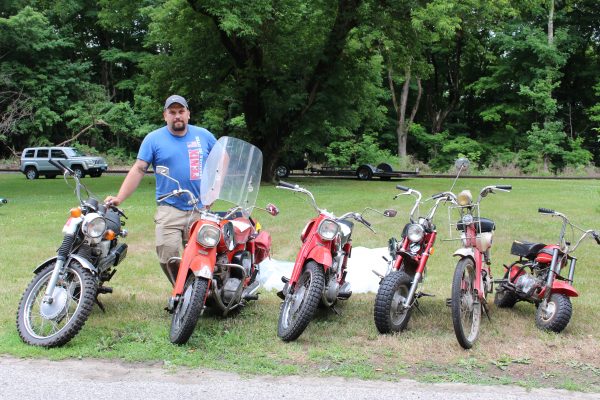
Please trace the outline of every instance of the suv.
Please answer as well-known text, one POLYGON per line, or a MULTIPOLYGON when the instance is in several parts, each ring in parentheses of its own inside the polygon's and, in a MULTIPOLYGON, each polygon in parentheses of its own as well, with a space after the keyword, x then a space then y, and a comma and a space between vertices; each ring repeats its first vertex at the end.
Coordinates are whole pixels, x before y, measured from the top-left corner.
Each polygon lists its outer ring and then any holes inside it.
POLYGON ((106 160, 101 157, 86 156, 76 149, 71 147, 37 147, 33 148, 27 148, 22 152, 20 170, 30 180, 37 179, 39 175, 43 175, 47 178, 54 178, 62 172, 50 163, 48 159, 53 159, 58 160, 66 166, 72 169, 78 177, 84 177, 87 173, 92 177, 100 177, 108 167, 106 160))

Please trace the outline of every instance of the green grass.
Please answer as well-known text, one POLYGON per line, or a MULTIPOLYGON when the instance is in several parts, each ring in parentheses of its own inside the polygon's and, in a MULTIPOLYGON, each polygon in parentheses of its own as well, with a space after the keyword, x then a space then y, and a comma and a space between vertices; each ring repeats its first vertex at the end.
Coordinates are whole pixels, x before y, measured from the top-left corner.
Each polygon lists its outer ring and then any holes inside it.
MULTIPOLYGON (((70 343, 60 349, 42 349, 25 345, 20 340, 15 329, 15 314, 21 294, 31 279, 33 268, 54 254, 62 238, 61 229, 70 208, 76 205, 75 196, 62 179, 28 181, 20 174, 1 174, 0 179, 0 197, 7 197, 10 203, 0 208, 0 353, 21 357, 68 358, 75 357, 157 362, 169 368, 180 366, 199 366, 254 374, 315 374, 390 380, 409 378, 431 381, 512 384, 559 387, 575 390, 600 391, 600 336, 600 248, 591 240, 584 243, 575 255, 579 258, 574 284, 581 296, 573 299, 574 315, 569 325, 561 335, 540 332, 535 326, 535 308, 529 304, 518 304, 514 310, 502 310, 492 307, 492 322, 483 321, 479 342, 470 352, 460 348, 454 336, 449 308, 444 305, 449 294, 455 261, 451 255, 459 243, 443 240, 449 237, 447 209, 441 206, 437 215, 439 238, 429 262, 425 291, 437 295, 420 301, 422 313, 415 311, 407 331, 399 335, 379 336, 373 324, 373 294, 356 295, 339 307, 341 316, 321 310, 301 337, 294 343, 282 343, 276 335, 280 300, 272 293, 262 293, 260 301, 252 303, 235 318, 219 318, 208 312, 202 317, 188 345, 172 346, 167 338, 171 317, 163 310, 171 290, 157 263, 154 248, 154 179, 146 177, 138 190, 123 206, 129 218, 127 222, 129 254, 110 283, 115 293, 101 297, 108 313, 95 308, 84 328, 70 343)), ((561 221, 539 215, 537 207, 553 208, 566 214, 576 223, 586 228, 600 229, 600 183, 596 181, 460 179, 455 191, 468 188, 474 193, 487 184, 513 184, 513 192, 488 196, 482 204, 482 215, 497 222, 492 259, 494 276, 501 276, 502 266, 515 258, 508 252, 513 239, 555 242, 558 236, 561 221)), ((389 236, 398 236, 413 203, 408 197, 392 200, 398 183, 421 190, 424 196, 450 189, 451 179, 412 179, 396 182, 341 180, 306 178, 295 181, 313 191, 319 205, 339 215, 347 211, 361 211, 367 206, 378 209, 394 207, 400 211, 396 219, 387 219, 374 213, 365 215, 376 229, 377 235, 357 224, 353 237, 355 246, 386 247, 389 236)), ((273 236, 273 258, 293 261, 300 244, 299 233, 314 212, 301 196, 263 184, 259 197, 260 206, 273 201, 282 211, 276 218, 257 211, 254 215, 273 236)), ((116 192, 123 176, 104 176, 99 179, 84 179, 90 188, 101 199, 116 192)))

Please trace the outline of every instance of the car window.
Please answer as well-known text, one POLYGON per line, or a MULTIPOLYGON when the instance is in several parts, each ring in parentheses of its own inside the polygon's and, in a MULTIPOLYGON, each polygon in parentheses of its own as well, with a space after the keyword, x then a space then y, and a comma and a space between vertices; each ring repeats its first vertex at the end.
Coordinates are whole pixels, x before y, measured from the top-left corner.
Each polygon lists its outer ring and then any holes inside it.
POLYGON ((64 159, 66 159, 67 158, 62 150, 52 149, 51 152, 51 158, 64 159))
POLYGON ((38 149, 37 154, 37 158, 48 158, 49 151, 47 150, 49 149, 38 149))
POLYGON ((35 149, 30 149, 26 151, 23 157, 26 158, 33 158, 35 153, 35 149))
POLYGON ((85 155, 80 151, 74 148, 68 148, 64 150, 71 156, 76 157, 84 157, 85 155))

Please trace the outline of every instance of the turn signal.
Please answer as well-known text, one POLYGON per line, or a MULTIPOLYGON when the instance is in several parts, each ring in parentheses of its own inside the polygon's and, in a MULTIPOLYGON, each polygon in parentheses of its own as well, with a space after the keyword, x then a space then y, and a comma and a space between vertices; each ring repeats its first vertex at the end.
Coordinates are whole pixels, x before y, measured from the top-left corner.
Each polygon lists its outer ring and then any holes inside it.
POLYGON ((104 237, 105 239, 111 241, 111 240, 115 239, 116 236, 115 232, 109 229, 109 230, 106 231, 104 237))
POLYGON ((430 254, 434 254, 434 248, 432 248, 434 247, 430 248, 430 254))
POLYGON ((81 217, 82 213, 81 208, 77 207, 78 208, 72 208, 70 211, 70 213, 71 217, 76 218, 77 218, 81 217))

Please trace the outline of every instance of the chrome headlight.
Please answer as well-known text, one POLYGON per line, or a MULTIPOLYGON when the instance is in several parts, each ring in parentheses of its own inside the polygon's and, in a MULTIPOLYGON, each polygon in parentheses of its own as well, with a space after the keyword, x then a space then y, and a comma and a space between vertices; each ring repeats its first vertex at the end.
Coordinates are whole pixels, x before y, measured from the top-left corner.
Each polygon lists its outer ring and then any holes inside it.
POLYGON ((465 214, 462 218, 462 222, 465 227, 472 224, 474 221, 474 219, 472 215, 470 214, 465 214))
POLYGON ((410 241, 413 242, 417 242, 421 241, 424 235, 424 229, 421 225, 417 224, 410 224, 407 230, 407 235, 410 241))
POLYGON ((215 247, 219 243, 220 237, 220 229, 212 225, 205 224, 199 229, 196 240, 200 244, 206 247, 211 248, 215 247))
POLYGON ((320 224, 318 228, 318 233, 324 241, 325 240, 330 241, 338 234, 339 228, 338 224, 334 220, 324 219, 320 224))
POLYGON ((106 222, 103 217, 96 213, 90 213, 85 215, 82 227, 82 230, 85 235, 94 238, 99 238, 105 233, 106 229, 106 222))

